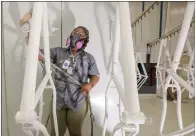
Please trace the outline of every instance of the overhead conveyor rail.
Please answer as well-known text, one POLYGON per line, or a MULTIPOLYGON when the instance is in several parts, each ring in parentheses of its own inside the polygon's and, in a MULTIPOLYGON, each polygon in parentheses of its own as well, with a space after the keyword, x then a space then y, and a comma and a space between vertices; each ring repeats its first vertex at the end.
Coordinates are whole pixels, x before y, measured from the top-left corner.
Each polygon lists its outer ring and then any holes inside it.
MULTIPOLYGON (((158 44, 161 40, 172 36, 172 35, 176 35, 175 34, 180 32, 182 24, 177 27, 171 30, 165 34, 161 36, 161 37, 156 39, 149 43, 148 42, 149 47, 152 47, 158 44)), ((194 17, 191 22, 191 28, 193 23, 194 25, 195 21, 195 17, 194 17)))
POLYGON ((138 24, 140 20, 142 20, 143 15, 145 17, 148 11, 148 14, 152 8, 153 10, 154 8, 154 6, 159 4, 157 3, 159 2, 154 2, 149 8, 142 12, 140 16, 136 18, 136 20, 132 22, 131 26, 134 27, 138 21, 138 24))

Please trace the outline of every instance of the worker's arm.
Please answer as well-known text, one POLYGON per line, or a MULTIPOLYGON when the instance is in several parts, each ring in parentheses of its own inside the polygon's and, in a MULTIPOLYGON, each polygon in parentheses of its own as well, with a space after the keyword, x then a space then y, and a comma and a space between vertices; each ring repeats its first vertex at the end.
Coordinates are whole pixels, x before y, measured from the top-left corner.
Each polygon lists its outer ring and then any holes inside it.
POLYGON ((83 85, 81 89, 84 94, 87 95, 98 82, 99 80, 99 76, 91 76, 90 79, 89 83, 83 85))
POLYGON ((97 84, 99 80, 99 76, 91 76, 90 78, 89 85, 90 83, 93 88, 96 84, 97 84))
POLYGON ((91 90, 99 81, 100 77, 99 75, 100 75, 97 67, 96 62, 93 56, 89 56, 90 60, 91 60, 89 64, 88 75, 90 80, 89 83, 86 84, 82 86, 81 90, 82 90, 84 94, 88 94, 91 90))
MULTIPOLYGON (((20 25, 22 28, 25 23, 29 23, 30 19, 31 19, 32 15, 30 12, 27 12, 23 17, 22 19, 20 19, 20 25)), ((39 61, 42 61, 43 63, 44 57, 39 52, 38 59, 39 61)), ((26 38, 27 39, 27 45, 28 45, 28 41, 29 41, 29 31, 28 34, 26 34, 28 36, 26 38)), ((26 29, 26 28, 23 28, 23 29, 26 29)), ((29 27, 28 29, 30 29, 29 27)), ((26 32, 23 32, 26 33, 26 32)), ((29 26, 30 27, 30 25, 29 26)), ((24 30, 25 31, 25 30, 24 30)))
POLYGON ((26 23, 28 23, 32 16, 32 14, 28 12, 22 17, 24 18, 20 19, 20 26, 21 26, 26 23))

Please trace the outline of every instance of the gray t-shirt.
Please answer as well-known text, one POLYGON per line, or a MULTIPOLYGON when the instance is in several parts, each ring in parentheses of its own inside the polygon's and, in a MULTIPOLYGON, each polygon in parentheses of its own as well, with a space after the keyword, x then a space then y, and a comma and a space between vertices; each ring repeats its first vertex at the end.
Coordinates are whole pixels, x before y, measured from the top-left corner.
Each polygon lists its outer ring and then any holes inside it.
MULTIPOLYGON (((86 52, 84 53, 83 58, 83 68, 81 65, 81 54, 79 53, 75 56, 72 55, 69 49, 59 47, 55 48, 51 48, 50 50, 50 54, 51 62, 55 64, 57 66, 62 69, 63 65, 67 59, 70 63, 69 67, 71 67, 73 72, 69 72, 70 75, 79 82, 85 83, 88 82, 89 77, 95 75, 99 75, 99 72, 94 57, 90 54, 86 52)), ((85 100, 85 96, 84 95, 81 91, 79 86, 74 84, 74 82, 68 78, 66 78, 64 74, 56 70, 56 74, 54 74, 54 81, 57 93, 57 110, 59 110, 63 108, 70 108, 74 111, 75 111, 84 104, 85 100)), ((65 68, 64 71, 68 72, 65 68)))

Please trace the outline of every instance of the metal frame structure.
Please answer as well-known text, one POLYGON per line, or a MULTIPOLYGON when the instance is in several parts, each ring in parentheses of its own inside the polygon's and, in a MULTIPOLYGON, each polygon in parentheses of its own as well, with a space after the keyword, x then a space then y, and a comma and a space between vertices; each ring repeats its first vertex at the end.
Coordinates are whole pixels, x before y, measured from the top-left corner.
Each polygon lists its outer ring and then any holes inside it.
MULTIPOLYGON (((188 77, 192 77, 192 80, 185 81, 180 77, 178 76, 176 72, 179 68, 179 64, 187 37, 194 11, 195 7, 195 3, 193 2, 188 2, 185 13, 183 22, 181 27, 181 31, 178 40, 175 52, 172 61, 170 56, 169 51, 167 48, 167 39, 162 39, 160 43, 160 48, 158 60, 156 68, 157 68, 157 76, 159 77, 161 85, 157 88, 162 87, 163 93, 163 109, 161 118, 160 131, 161 135, 162 133, 166 115, 167 107, 167 90, 169 87, 173 89, 175 88, 177 92, 177 110, 178 124, 181 131, 171 134, 169 135, 173 135, 178 134, 176 135, 182 134, 188 130, 190 128, 186 127, 184 130, 183 126, 181 108, 181 97, 182 91, 181 87, 183 86, 189 93, 190 94, 190 98, 195 97, 194 86, 192 82, 194 82, 194 77, 193 79, 194 73, 191 71, 194 71, 192 65, 193 67, 194 55, 194 51, 192 51, 190 44, 189 46, 189 41, 187 41, 188 47, 188 51, 190 58, 190 60, 187 71, 189 72, 188 77), (165 54, 168 65, 168 66, 162 67, 160 65, 162 57, 162 52, 164 48, 164 50, 165 54), (165 70, 168 75, 163 81, 163 79, 161 70, 165 70)), ((164 58, 163 59, 163 63, 165 63, 164 58)))
POLYGON ((137 81, 138 91, 146 81, 148 77, 145 67, 142 60, 141 53, 139 52, 138 51, 135 55, 135 61, 137 62, 136 65, 137 77, 137 81), (139 69, 138 66, 138 59, 140 61, 141 67, 143 71, 143 74, 141 74, 139 69))
MULTIPOLYGON (((108 89, 112 80, 113 80, 119 94, 121 100, 125 108, 120 119, 120 123, 119 123, 115 126, 113 131, 110 136, 114 136, 119 129, 121 129, 124 136, 126 132, 134 133, 132 134, 136 136, 139 132, 139 124, 144 124, 145 122, 146 117, 145 116, 140 110, 139 100, 138 95, 138 90, 144 82, 144 80, 137 85, 137 77, 142 78, 147 78, 147 74, 144 67, 142 61, 142 65, 144 72, 145 75, 146 73, 146 76, 139 74, 140 73, 136 65, 137 65, 136 60, 140 59, 141 62, 141 55, 138 53, 134 55, 133 42, 132 37, 132 33, 131 26, 129 29, 129 24, 131 24, 130 19, 130 14, 128 2, 120 2, 117 6, 116 15, 115 20, 116 18, 115 28, 114 49, 112 63, 112 69, 111 76, 106 89, 105 96, 105 115, 103 129, 102 136, 105 136, 108 118, 108 114, 107 107, 108 106, 107 97, 108 89), (121 62, 124 80, 124 89, 122 86, 119 82, 119 81, 116 75, 117 69, 118 61, 119 44, 121 47, 121 62)), ((119 116, 120 114, 120 103, 119 105, 119 116)))
MULTIPOLYGON (((41 118, 43 113, 43 94, 44 88, 49 87, 46 85, 49 80, 51 86, 48 86, 53 89, 53 107, 54 123, 56 134, 58 136, 58 128, 56 116, 56 90, 51 75, 51 68, 54 67, 56 68, 50 61, 49 43, 48 28, 48 23, 47 6, 46 2, 35 2, 34 7, 32 19, 32 23, 28 47, 24 79, 22 97, 20 109, 15 116, 16 122, 22 124, 23 130, 28 136, 33 136, 32 130, 36 130, 36 136, 38 136, 40 130, 44 136, 49 136, 49 135, 45 127, 41 122, 41 118), (37 64, 38 62, 37 57, 39 53, 39 48, 41 29, 43 24, 44 52, 46 74, 43 80, 38 88, 36 92, 35 91, 36 86, 37 64), (36 106, 40 100, 40 112, 38 117, 35 111, 36 106)), ((138 94, 138 90, 136 70, 136 62, 133 45, 132 34, 131 26, 129 5, 128 2, 120 2, 117 7, 116 14, 115 34, 114 49, 112 67, 112 73, 107 87, 106 94, 108 90, 111 80, 113 80, 115 84, 121 100, 124 106, 124 111, 122 112, 121 121, 115 126, 111 136, 114 136, 119 129, 122 129, 122 132, 125 136, 126 132, 130 132, 129 136, 131 135, 136 136, 139 132, 139 124, 145 124, 146 118, 144 114, 140 111, 140 107, 138 94), (116 75, 116 66, 118 63, 118 58, 119 44, 121 47, 121 62, 123 74, 124 82, 124 89, 121 84, 120 84, 116 75)), ((175 52, 174 57, 172 62, 168 50, 166 52, 171 69, 166 68, 161 68, 158 63, 157 66, 158 71, 161 69, 167 70, 168 75, 165 81, 162 85, 163 89, 163 111, 160 130, 161 134, 163 129, 167 106, 167 102, 166 97, 168 87, 175 87, 177 90, 178 99, 177 102, 177 109, 178 121, 181 131, 176 132, 170 135, 175 135, 184 134, 192 131, 194 126, 192 125, 183 129, 182 119, 181 114, 181 88, 180 84, 188 90, 192 97, 194 97, 194 91, 191 89, 194 89, 189 82, 183 81, 176 73, 188 33, 194 10, 195 4, 194 2, 188 2, 179 38, 175 52)), ((160 63, 162 49, 165 47, 166 49, 166 41, 164 38, 161 42, 160 54, 158 60, 160 63)), ((107 108, 105 114, 104 128, 101 136, 105 136, 106 127, 107 121, 107 108)), ((191 55, 194 54, 192 50, 191 55)), ((106 104, 107 107, 107 101, 106 104)))
POLYGON ((24 75, 23 89, 21 102, 20 111, 17 112, 15 118, 17 123, 18 123, 22 124, 22 128, 26 135, 33 136, 33 135, 32 131, 36 131, 36 136, 40 135, 39 134, 39 131, 43 133, 44 135, 45 136, 49 136, 49 134, 46 129, 44 125, 41 122, 41 120, 43 112, 43 90, 49 86, 46 85, 49 80, 51 87, 53 91, 53 114, 56 136, 58 136, 58 128, 56 114, 56 89, 51 75, 50 58, 49 44, 48 25, 48 20, 47 3, 45 2, 35 2, 34 4, 32 16, 32 25, 31 27, 29 40, 27 52, 28 52, 26 60, 25 74, 24 75), (46 74, 44 78, 38 88, 36 92, 35 91, 36 85, 36 81, 37 69, 38 61, 37 57, 39 53, 39 46, 40 42, 41 30, 43 27, 44 47, 44 54, 45 64, 46 74), (39 101, 40 101, 40 105, 39 116, 36 115, 35 109, 39 101))

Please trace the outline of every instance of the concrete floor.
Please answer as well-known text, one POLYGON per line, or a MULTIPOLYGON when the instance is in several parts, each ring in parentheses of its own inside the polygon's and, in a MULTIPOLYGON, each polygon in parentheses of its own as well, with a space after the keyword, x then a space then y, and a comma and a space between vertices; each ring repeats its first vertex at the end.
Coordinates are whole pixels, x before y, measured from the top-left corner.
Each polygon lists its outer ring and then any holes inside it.
MULTIPOLYGON (((142 112, 144 112, 145 116, 147 117, 151 117, 152 119, 152 124, 150 125, 141 125, 140 127, 140 131, 139 136, 157 136, 159 135, 160 119, 161 115, 162 103, 161 99, 156 97, 157 96, 150 96, 148 97, 140 97, 140 104, 142 112)), ((167 134, 175 131, 178 130, 179 127, 178 127, 176 111, 176 103, 175 105, 172 101, 168 101, 168 107, 167 114, 164 127, 163 134, 167 134)), ((195 122, 195 101, 193 100, 189 100, 188 103, 182 103, 182 108, 183 126, 185 127, 195 122)))
POLYGON ((139 90, 138 93, 141 94, 156 94, 156 85, 150 86, 143 85, 139 90))
MULTIPOLYGON (((140 99, 140 104, 141 110, 145 115, 147 117, 152 118, 152 124, 148 124, 140 125, 140 131, 138 135, 139 136, 159 136, 160 119, 161 115, 162 103, 161 99, 155 96, 155 94, 141 94, 139 95, 140 99)), ((176 108, 176 104, 171 101, 168 101, 168 107, 167 114, 164 127, 163 134, 167 134, 175 131, 179 129, 177 121, 176 108)), ((188 103, 182 103, 182 111, 183 123, 184 127, 185 127, 195 122, 195 101, 193 100, 189 100, 188 103)), ((86 117, 83 128, 83 136, 90 136, 90 121, 89 117, 86 117)), ((94 136, 101 136, 102 128, 101 128, 94 123, 94 136)), ((194 132, 193 132, 186 136, 191 136, 194 132)), ((69 136, 68 132, 67 131, 65 136, 69 136)), ((108 136, 109 136, 109 134, 105 135, 108 136)))
MULTIPOLYGON (((148 124, 140 125, 140 131, 138 135, 139 136, 159 136, 160 120, 161 115, 162 103, 161 99, 157 97, 153 94, 149 94, 147 95, 139 95, 140 97, 140 104, 141 110, 145 115, 147 117, 152 118, 152 124, 148 124)), ((168 101, 168 107, 167 114, 164 127, 163 134, 167 134, 175 131, 179 129, 177 121, 176 108, 176 104, 171 101, 168 101)), ((182 111, 183 123, 184 127, 185 127, 195 122, 195 101, 193 100, 189 100, 188 103, 182 103, 182 111)), ((101 128, 94 126, 94 136, 101 136, 101 132, 102 132, 101 128)), ((84 131, 84 135, 82 136, 90 136, 89 131, 90 128, 88 128, 88 130, 86 131, 84 131)), ((86 130, 87 128, 84 125, 84 130, 86 130)), ((191 133, 187 136, 192 136, 192 133, 191 133)), ((86 121, 89 122, 89 121, 90 120, 86 121)), ((109 136, 108 133, 107 136, 109 136)))

